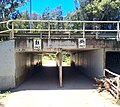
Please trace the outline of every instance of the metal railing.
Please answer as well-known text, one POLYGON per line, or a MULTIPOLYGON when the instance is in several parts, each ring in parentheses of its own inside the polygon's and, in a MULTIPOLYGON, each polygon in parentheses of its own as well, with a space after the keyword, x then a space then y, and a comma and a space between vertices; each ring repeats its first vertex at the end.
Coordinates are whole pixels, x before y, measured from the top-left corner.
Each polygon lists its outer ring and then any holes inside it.
POLYGON ((0 33, 4 33, 12 31, 11 30, 7 28, 7 25, 8 21, 2 21, 4 22, 0 22, 0 33))
POLYGON ((120 99, 120 75, 117 74, 112 72, 110 70, 107 69, 104 69, 104 75, 106 77, 106 74, 109 75, 108 78, 106 78, 106 81, 111 85, 111 89, 109 91, 114 95, 115 98, 120 99), (112 79, 115 80, 113 81, 109 77, 114 77, 112 79), (113 79, 114 78, 114 79, 113 79))
MULTIPOLYGON (((99 38, 99 35, 102 33, 106 34, 109 33, 115 33, 115 39, 120 40, 120 21, 66 21, 50 20, 8 20, 10 21, 0 22, 0 25, 4 23, 5 24, 6 22, 6 28, 8 28, 3 31, 0 30, 0 33, 11 32, 11 38, 14 38, 14 34, 18 32, 22 32, 26 33, 35 32, 41 33, 42 32, 47 32, 48 36, 48 38, 51 38, 52 35, 51 35, 54 31, 56 34, 56 32, 60 34, 69 34, 69 35, 73 33, 74 35, 74 33, 78 33, 78 34, 82 35, 83 38, 86 38, 86 34, 88 33, 91 34, 95 34, 96 38, 99 38), (113 26, 113 28, 108 29, 104 28, 107 26, 108 27, 113 26), (30 23, 32 23, 32 28, 29 27, 30 23)), ((110 38, 109 35, 108 38, 110 38)))

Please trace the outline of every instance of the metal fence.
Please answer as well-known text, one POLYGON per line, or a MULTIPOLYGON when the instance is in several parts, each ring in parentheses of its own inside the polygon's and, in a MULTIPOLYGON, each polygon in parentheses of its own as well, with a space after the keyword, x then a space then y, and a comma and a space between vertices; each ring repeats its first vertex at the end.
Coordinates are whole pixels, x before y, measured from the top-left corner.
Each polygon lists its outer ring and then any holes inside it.
POLYGON ((111 70, 105 69, 104 70, 104 74, 105 78, 107 73, 108 77, 107 75, 108 79, 107 77, 106 80, 110 85, 110 90, 109 91, 113 94, 115 98, 120 99, 120 75, 117 74, 110 71, 111 70))
POLYGON ((120 21, 67 21, 49 20, 8 20, 10 21, 0 22, 0 25, 6 24, 5 28, 0 29, 0 33, 11 32, 11 38, 14 38, 14 34, 17 33, 21 32, 24 33, 44 33, 48 35, 48 38, 51 38, 52 34, 58 34, 65 35, 63 34, 73 35, 75 34, 82 35, 83 39, 84 37, 85 39, 87 34, 95 35, 96 38, 99 38, 99 35, 103 34, 106 35, 107 33, 107 37, 110 38, 110 34, 114 34, 115 36, 113 38, 117 39, 119 42, 120 38, 120 21), (32 27, 30 29, 30 23, 32 23, 32 27))

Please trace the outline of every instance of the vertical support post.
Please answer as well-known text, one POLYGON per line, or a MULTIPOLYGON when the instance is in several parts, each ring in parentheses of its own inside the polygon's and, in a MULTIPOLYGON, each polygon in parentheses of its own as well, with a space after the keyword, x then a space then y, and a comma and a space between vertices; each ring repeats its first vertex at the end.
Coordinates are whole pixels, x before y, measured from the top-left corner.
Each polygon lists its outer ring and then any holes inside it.
POLYGON ((96 33, 96 39, 98 39, 98 30, 96 33))
POLYGON ((105 78, 105 68, 103 71, 103 75, 105 78))
POLYGON ((61 51, 57 53, 56 58, 57 56, 57 61, 56 61, 59 68, 59 79, 60 87, 64 86, 63 85, 63 84, 62 80, 63 82, 62 77, 62 52, 61 51))
POLYGON ((62 53, 60 51, 59 56, 59 76, 60 86, 61 88, 63 84, 62 81, 62 53))
POLYGON ((70 53, 70 59, 71 63, 70 61, 71 65, 72 66, 73 59, 73 55, 74 54, 70 53))
POLYGON ((117 99, 119 99, 120 97, 120 93, 118 89, 120 88, 120 77, 117 77, 117 89, 118 87, 117 92, 117 99))
POLYGON ((14 37, 14 21, 12 21, 12 30, 10 39, 13 39, 14 37))
POLYGON ((50 20, 48 23, 48 37, 50 40, 50 20))
POLYGON ((50 21, 48 21, 48 48, 51 48, 51 40, 50 37, 51 39, 50 34, 50 21))
POLYGON ((56 53, 56 64, 57 68, 59 66, 58 63, 58 58, 59 60, 58 55, 58 53, 56 53))
POLYGON ((85 38, 85 22, 83 22, 83 38, 85 38))
POLYGON ((117 41, 120 41, 120 31, 119 20, 117 23, 117 41))

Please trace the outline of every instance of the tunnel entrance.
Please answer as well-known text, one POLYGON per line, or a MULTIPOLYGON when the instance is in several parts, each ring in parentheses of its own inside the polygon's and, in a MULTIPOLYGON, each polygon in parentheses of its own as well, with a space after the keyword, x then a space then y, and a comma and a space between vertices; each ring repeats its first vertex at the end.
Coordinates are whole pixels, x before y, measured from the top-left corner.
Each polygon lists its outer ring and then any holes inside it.
MULTIPOLYGON (((19 53, 16 57, 17 61, 19 62, 19 59, 24 59, 25 57, 27 61, 29 59, 29 62, 32 62, 32 69, 29 70, 31 75, 31 77, 20 86, 26 87, 28 85, 23 85, 25 84, 30 84, 32 85, 28 87, 32 89, 33 86, 35 90, 36 89, 82 89, 93 88, 93 81, 90 79, 94 79, 94 77, 102 77, 103 73, 103 60, 104 62, 103 55, 103 50, 101 49, 93 49, 87 50, 89 49, 84 50, 78 49, 80 50, 70 50, 72 51, 66 50, 61 53, 49 53, 48 55, 45 53, 33 53, 35 52, 19 53), (56 66, 43 66, 45 62, 44 60, 43 62, 43 54, 46 58, 46 54, 48 57, 49 55, 53 56, 53 60, 56 61, 56 66), (68 65, 66 66, 61 66, 63 58, 68 61, 68 65), (36 66, 36 63, 41 62, 42 60, 42 64, 36 66), (61 88, 60 87, 62 85, 64 86, 61 88), (64 57, 68 56, 65 59, 64 57), (65 54, 66 56, 62 55, 65 54), (27 56, 28 58, 26 58, 27 56), (21 58, 22 57, 24 58, 21 58)), ((22 63, 21 68, 24 66, 22 63)), ((24 62, 26 62, 25 60, 24 62)), ((19 63, 17 64, 19 65, 19 63)))
POLYGON ((115 73, 120 74, 120 52, 115 52, 109 51, 111 52, 106 52, 106 68, 115 73))

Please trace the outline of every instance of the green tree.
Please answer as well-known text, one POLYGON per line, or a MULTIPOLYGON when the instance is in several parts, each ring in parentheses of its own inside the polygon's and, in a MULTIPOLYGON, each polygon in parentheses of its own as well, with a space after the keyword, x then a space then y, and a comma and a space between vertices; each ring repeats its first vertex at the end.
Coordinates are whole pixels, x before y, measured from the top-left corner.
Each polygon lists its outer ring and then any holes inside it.
POLYGON ((25 4, 26 0, 0 0, 0 21, 12 19, 16 19, 18 17, 19 13, 19 10, 18 12, 17 8, 23 6, 25 4))
MULTIPOLYGON (((16 22, 15 24, 15 28, 22 29, 30 29, 30 22, 16 22)), ((16 19, 23 20, 30 20, 30 16, 28 11, 27 10, 23 12, 22 12, 18 18, 16 19)), ((32 29, 40 29, 42 25, 40 24, 42 23, 34 22, 32 24, 32 29)), ((32 19, 35 20, 40 20, 41 18, 41 17, 38 13, 34 12, 32 14, 32 19)))
MULTIPOLYGON (((62 11, 62 7, 60 6, 58 6, 54 9, 50 10, 50 8, 49 7, 45 8, 44 12, 42 14, 41 19, 46 20, 63 20, 62 14, 63 12, 62 11)), ((61 23, 51 23, 51 25, 50 25, 52 29, 58 28, 62 28, 63 26, 63 24, 61 23)), ((42 26, 42 28, 47 29, 48 29, 48 25, 49 27, 48 23, 43 23, 42 26)), ((55 32, 54 31, 54 33, 55 33, 55 32)))
POLYGON ((85 7, 85 12, 87 15, 86 19, 89 20, 110 20, 108 21, 113 20, 118 20, 118 10, 119 12, 118 8, 119 10, 120 1, 118 0, 93 0, 92 2, 88 3, 85 7))

